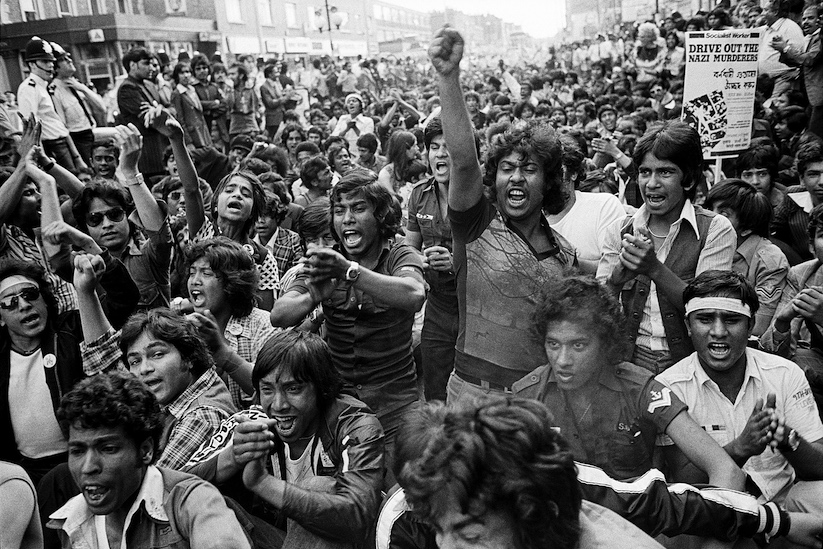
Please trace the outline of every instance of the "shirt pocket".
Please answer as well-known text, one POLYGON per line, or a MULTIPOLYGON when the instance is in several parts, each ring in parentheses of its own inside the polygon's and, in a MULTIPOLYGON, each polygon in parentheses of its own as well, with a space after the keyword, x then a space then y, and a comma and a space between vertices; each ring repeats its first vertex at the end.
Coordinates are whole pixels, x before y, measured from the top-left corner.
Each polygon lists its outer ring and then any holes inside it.
POLYGON ((642 432, 633 426, 631 431, 618 431, 609 439, 609 464, 618 478, 625 478, 637 476, 645 472, 652 467, 650 450, 647 446, 645 437, 642 436, 642 432))

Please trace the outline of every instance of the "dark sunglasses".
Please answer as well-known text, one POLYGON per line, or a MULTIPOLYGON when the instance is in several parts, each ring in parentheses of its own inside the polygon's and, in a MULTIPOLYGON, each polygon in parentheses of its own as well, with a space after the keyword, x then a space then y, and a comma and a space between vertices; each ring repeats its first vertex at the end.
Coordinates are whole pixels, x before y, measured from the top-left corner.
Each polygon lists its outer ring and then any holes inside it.
POLYGON ((182 197, 183 193, 183 192, 179 190, 177 190, 169 192, 168 197, 169 198, 173 200, 178 200, 182 197))
POLYGON ((123 220, 125 216, 125 211, 121 208, 117 207, 103 212, 97 212, 87 215, 86 225, 90 227, 96 227, 103 222, 104 216, 113 222, 119 222, 123 220))
POLYGON ((21 297, 30 303, 36 300, 41 296, 40 289, 37 287, 27 287, 19 293, 11 296, 8 296, 0 300, 0 309, 7 310, 17 310, 19 303, 19 299, 21 297))

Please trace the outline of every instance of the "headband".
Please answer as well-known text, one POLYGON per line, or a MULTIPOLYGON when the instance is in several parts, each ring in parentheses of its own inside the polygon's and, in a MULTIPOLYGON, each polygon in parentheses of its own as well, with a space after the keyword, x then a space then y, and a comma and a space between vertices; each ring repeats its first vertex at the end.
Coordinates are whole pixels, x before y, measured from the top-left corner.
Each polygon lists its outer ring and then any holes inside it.
POLYGON ((739 314, 751 318, 752 314, 750 306, 744 303, 740 299, 734 298, 713 296, 711 297, 696 297, 689 300, 686 304, 686 315, 698 310, 713 309, 721 310, 739 314))
POLYGON ((4 292, 7 289, 16 285, 22 284, 26 284, 37 287, 39 285, 27 277, 20 275, 12 275, 3 279, 0 283, 0 293, 4 292))

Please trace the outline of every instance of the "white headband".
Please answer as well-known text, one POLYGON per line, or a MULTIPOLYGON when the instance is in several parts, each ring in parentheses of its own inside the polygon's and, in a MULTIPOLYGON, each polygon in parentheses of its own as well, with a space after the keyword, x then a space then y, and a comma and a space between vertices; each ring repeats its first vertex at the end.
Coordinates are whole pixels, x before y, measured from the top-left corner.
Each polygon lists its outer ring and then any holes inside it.
POLYGON ((752 318, 751 307, 744 303, 739 299, 735 298, 712 296, 714 297, 697 297, 693 298, 686 303, 686 315, 698 310, 713 309, 721 310, 739 314, 752 318))
POLYGON ((3 279, 0 283, 0 293, 13 286, 21 284, 26 284, 37 287, 37 283, 26 277, 22 275, 12 275, 3 279))

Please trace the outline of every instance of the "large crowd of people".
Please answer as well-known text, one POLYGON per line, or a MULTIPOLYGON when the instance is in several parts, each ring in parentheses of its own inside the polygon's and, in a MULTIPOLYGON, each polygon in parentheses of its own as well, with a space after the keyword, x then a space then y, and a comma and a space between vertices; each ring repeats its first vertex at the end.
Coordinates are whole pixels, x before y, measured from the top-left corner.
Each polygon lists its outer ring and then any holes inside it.
POLYGON ((376 549, 670 547, 823 547, 823 123, 818 6, 791 0, 774 0, 765 8, 746 0, 733 7, 724 2, 707 14, 640 23, 632 32, 552 47, 545 65, 509 65, 472 56, 458 30, 443 26, 429 44, 428 60, 299 61, 180 54, 176 62, 139 46, 124 54, 118 87, 102 97, 78 80, 70 52, 34 36, 24 51, 29 75, 0 111, 0 547, 372 548, 376 549), (751 146, 717 170, 706 163, 697 131, 680 120, 685 72, 684 31, 762 28, 751 146))

